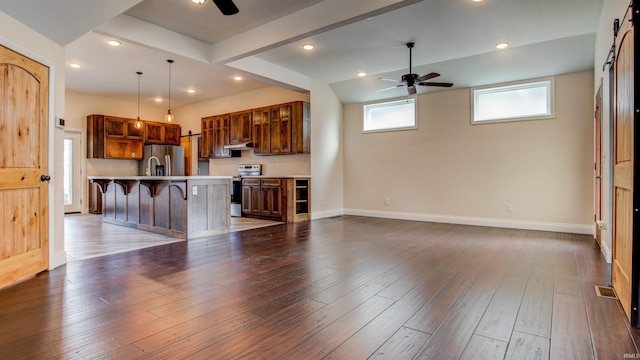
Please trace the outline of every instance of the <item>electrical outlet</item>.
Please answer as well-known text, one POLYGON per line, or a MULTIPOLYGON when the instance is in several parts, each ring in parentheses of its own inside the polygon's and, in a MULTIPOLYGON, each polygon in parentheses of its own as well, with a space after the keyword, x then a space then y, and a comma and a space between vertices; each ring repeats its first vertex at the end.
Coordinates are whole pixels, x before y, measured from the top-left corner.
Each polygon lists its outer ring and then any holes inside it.
POLYGON ((192 195, 196 195, 198 194, 198 190, 197 186, 193 186, 192 189, 192 195))
POLYGON ((384 200, 384 204, 386 205, 390 205, 390 200, 389 198, 385 198, 384 200))
POLYGON ((506 211, 509 212, 513 212, 513 207, 511 203, 508 203, 506 207, 506 211))

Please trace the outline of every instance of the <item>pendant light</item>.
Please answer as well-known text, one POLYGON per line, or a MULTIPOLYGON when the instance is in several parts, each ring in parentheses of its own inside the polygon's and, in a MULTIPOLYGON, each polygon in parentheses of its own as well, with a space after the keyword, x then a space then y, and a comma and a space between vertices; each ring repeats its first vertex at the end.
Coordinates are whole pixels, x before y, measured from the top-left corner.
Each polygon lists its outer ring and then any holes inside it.
POLYGON ((135 123, 135 127, 138 129, 141 129, 142 127, 142 122, 140 118, 140 82, 141 76, 143 73, 138 71, 138 72, 135 73, 138 75, 138 97, 137 102, 138 106, 137 113, 137 119, 135 123))
POLYGON ((168 102, 169 108, 167 113, 165 116, 165 121, 170 122, 174 120, 174 117, 171 112, 171 65, 174 61, 170 59, 166 60, 169 64, 169 91, 168 102))

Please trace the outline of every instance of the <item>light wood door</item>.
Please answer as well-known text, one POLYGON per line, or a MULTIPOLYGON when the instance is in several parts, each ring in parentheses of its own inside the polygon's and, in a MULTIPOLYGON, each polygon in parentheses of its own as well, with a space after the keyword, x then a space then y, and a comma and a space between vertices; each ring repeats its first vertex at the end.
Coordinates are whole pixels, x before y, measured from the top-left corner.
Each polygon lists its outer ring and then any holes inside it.
POLYGON ((633 41, 634 33, 628 16, 621 27, 616 43, 618 51, 615 65, 616 85, 616 96, 615 107, 616 111, 614 133, 614 186, 613 241, 612 282, 627 317, 631 322, 635 322, 632 306, 633 222, 634 164, 634 47, 633 41))
POLYGON ((48 175, 47 153, 48 149, 48 120, 49 68, 23 56, 5 47, 0 46, 0 213, 0 289, 20 281, 48 268, 48 181, 41 181, 41 175, 48 175))

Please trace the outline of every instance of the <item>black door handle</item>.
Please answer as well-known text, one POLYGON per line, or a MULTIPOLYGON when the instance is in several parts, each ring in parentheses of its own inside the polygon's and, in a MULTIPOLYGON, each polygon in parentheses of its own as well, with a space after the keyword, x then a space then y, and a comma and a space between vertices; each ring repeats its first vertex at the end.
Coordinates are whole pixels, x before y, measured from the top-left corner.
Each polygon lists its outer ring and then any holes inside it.
POLYGON ((41 175, 40 178, 41 182, 48 181, 50 181, 51 177, 48 175, 41 175))

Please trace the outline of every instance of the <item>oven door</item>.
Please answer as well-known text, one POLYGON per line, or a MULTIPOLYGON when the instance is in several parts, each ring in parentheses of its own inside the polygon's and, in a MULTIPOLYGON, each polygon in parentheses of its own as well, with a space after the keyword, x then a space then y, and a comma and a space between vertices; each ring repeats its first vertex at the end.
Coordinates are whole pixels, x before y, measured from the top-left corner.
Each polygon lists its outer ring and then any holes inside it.
POLYGON ((241 178, 234 177, 232 180, 231 195, 231 202, 230 200, 231 207, 231 211, 230 215, 232 216, 241 217, 242 191, 242 182, 241 178))

